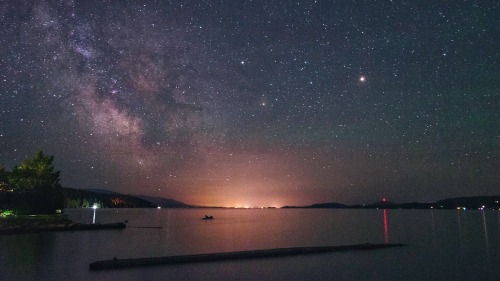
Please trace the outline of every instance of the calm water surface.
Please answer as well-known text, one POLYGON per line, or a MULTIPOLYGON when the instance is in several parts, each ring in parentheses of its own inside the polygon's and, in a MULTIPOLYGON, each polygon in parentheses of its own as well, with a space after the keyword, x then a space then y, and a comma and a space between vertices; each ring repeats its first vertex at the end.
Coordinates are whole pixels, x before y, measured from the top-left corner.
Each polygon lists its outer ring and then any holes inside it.
MULTIPOLYGON (((0 280, 223 280, 500 280, 500 211, 412 210, 343 210, 321 209, 237 209, 97 209, 96 222, 114 222, 128 220, 128 227, 123 230, 61 232, 7 236, 0 236, 0 280), (289 247, 356 244, 367 243, 406 243, 407 247, 372 251, 350 252, 249 260, 163 266, 90 272, 87 267, 92 261, 116 258, 131 258, 289 247), (214 220, 205 221, 200 219, 206 214, 215 216, 214 220), (161 229, 143 228, 148 226, 162 227, 161 229)), ((92 222, 93 210, 89 209, 65 210, 71 219, 81 222, 92 222)))

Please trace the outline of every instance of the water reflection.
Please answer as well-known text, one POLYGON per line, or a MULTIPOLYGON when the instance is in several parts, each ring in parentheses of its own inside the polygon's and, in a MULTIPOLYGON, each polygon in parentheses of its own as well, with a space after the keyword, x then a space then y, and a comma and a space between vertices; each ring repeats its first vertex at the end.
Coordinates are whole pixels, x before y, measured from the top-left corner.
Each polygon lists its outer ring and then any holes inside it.
POLYGON ((43 271, 44 264, 39 261, 51 260, 54 253, 55 237, 52 233, 44 233, 42 234, 16 235, 8 236, 3 242, 1 247, 2 255, 5 259, 1 261, 9 267, 22 271, 25 276, 31 276, 35 280, 39 273, 43 271))
POLYGON ((92 224, 95 224, 96 216, 97 203, 96 205, 95 202, 92 208, 93 210, 93 217, 92 224))
POLYGON ((498 211, 497 212, 498 225, 500 226, 500 210, 498 211))
POLYGON ((493 212, 486 210, 456 210, 456 220, 458 231, 458 244, 461 254, 465 256, 470 256, 470 252, 477 251, 489 264, 495 255, 494 253, 499 246, 498 240, 498 236, 493 234, 498 232, 500 224, 497 224, 493 217, 493 212))
POLYGON ((457 210, 457 219, 458 225, 459 239, 460 245, 462 245, 463 237, 463 231, 461 215, 461 211, 459 210, 457 210))
MULTIPOLYGON (((159 229, 129 227, 119 231, 90 231, 54 233, 44 237, 32 235, 0 236, 0 280, 154 280, 161 276, 170 276, 172 280, 223 280, 229 276, 241 280, 298 280, 315 279, 328 280, 327 276, 340 273, 343 280, 413 280, 497 280, 500 272, 500 212, 435 210, 397 210, 333 210, 329 209, 235 210, 214 209, 209 212, 215 219, 209 222, 200 220, 207 210, 201 209, 130 209, 100 209, 95 223, 102 223, 128 220, 130 226, 163 226, 159 229), (87 267, 90 262, 107 259, 163 256, 274 248, 309 246, 358 244, 369 242, 404 243, 410 246, 394 250, 335 254, 277 259, 271 259, 164 267, 140 268, 121 271, 99 272, 90 272, 87 267), (388 230, 388 212, 391 212, 391 239, 388 230)), ((90 223, 93 216, 93 209, 67 210, 71 218, 90 223)))
POLYGON ((432 235, 432 239, 431 237, 434 246, 435 244, 436 246, 437 241, 436 236, 436 231, 435 227, 436 229, 435 222, 434 211, 432 208, 431 213, 431 219, 432 235))
POLYGON ((383 212, 384 229, 384 239, 385 243, 388 243, 389 241, 388 228, 387 215, 386 211, 388 210, 384 209, 383 212))
POLYGON ((481 211, 482 215, 483 223, 484 237, 485 239, 486 253, 489 258, 489 245, 488 232, 486 220, 485 211, 481 211))

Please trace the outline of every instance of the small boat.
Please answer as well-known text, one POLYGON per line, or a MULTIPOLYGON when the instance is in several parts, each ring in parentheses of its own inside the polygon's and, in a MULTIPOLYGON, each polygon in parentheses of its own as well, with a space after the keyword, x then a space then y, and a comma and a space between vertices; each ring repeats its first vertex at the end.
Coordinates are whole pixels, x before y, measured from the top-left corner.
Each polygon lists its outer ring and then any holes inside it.
POLYGON ((205 217, 201 219, 204 220, 209 220, 213 219, 213 216, 211 216, 205 215, 205 217))

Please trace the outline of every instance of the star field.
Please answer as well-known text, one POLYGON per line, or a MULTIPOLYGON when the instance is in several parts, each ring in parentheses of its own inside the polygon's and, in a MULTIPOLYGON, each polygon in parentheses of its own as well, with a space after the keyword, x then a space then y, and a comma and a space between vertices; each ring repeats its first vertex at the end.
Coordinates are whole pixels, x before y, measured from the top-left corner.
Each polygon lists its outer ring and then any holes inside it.
POLYGON ((120 192, 168 197, 192 204, 230 206, 276 206, 322 202, 363 203, 386 197, 393 201, 434 201, 445 197, 499 194, 500 175, 500 45, 499 4, 494 1, 462 1, 422 3, 407 1, 175 1, 93 2, 69 1, 2 1, 0 5, 0 164, 10 168, 40 149, 54 157, 64 186, 79 188, 104 188, 120 192))

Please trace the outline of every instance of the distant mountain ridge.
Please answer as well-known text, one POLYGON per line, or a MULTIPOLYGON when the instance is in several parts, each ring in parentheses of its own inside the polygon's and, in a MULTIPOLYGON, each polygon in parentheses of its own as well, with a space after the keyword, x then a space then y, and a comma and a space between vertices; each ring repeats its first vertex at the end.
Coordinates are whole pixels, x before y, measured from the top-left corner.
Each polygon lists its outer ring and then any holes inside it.
POLYGON ((335 202, 315 204, 303 206, 285 206, 281 208, 306 208, 310 209, 315 208, 327 208, 338 209, 342 208, 359 209, 432 209, 455 209, 459 208, 464 209, 500 209, 500 195, 494 196, 478 196, 466 197, 448 198, 437 201, 433 203, 420 203, 416 202, 406 203, 396 203, 383 201, 365 205, 347 205, 335 202))
POLYGON ((111 194, 120 194, 120 193, 105 189, 102 189, 97 188, 93 189, 86 189, 84 190, 94 192, 98 193, 111 194))
POLYGON ((105 192, 100 191, 98 192, 89 190, 68 188, 63 188, 65 196, 65 208, 88 208, 94 206, 94 204, 101 208, 153 208, 156 206, 150 202, 132 195, 127 195, 109 191, 105 192))
POLYGON ((136 195, 124 194, 105 189, 83 189, 63 188, 66 196, 66 207, 71 208, 91 207, 95 203, 99 205, 99 207, 110 208, 153 208, 157 207, 166 208, 189 208, 193 206, 171 199, 140 195, 136 195))
POLYGON ((192 206, 176 200, 159 197, 155 197, 142 195, 138 195, 137 197, 143 199, 152 203, 162 208, 191 208, 192 206))
POLYGON ((348 207, 347 205, 338 203, 322 203, 318 204, 314 204, 309 206, 309 208, 344 208, 348 207))
MULTIPOLYGON (((214 206, 199 206, 191 205, 172 199, 152 196, 123 194, 109 190, 103 189, 82 189, 64 188, 67 199, 66 202, 66 207, 74 208, 83 207, 91 207, 94 202, 100 204, 100 207, 115 208, 152 208, 156 207, 167 208, 225 208, 214 206)), ((370 204, 358 205, 350 205, 334 202, 319 203, 305 206, 284 206, 283 209, 292 208, 298 208, 317 209, 321 208, 336 209, 458 209, 500 209, 500 194, 493 196, 479 196, 447 198, 431 203, 421 203, 417 202, 401 203, 397 203, 386 201, 382 201, 370 204)))

